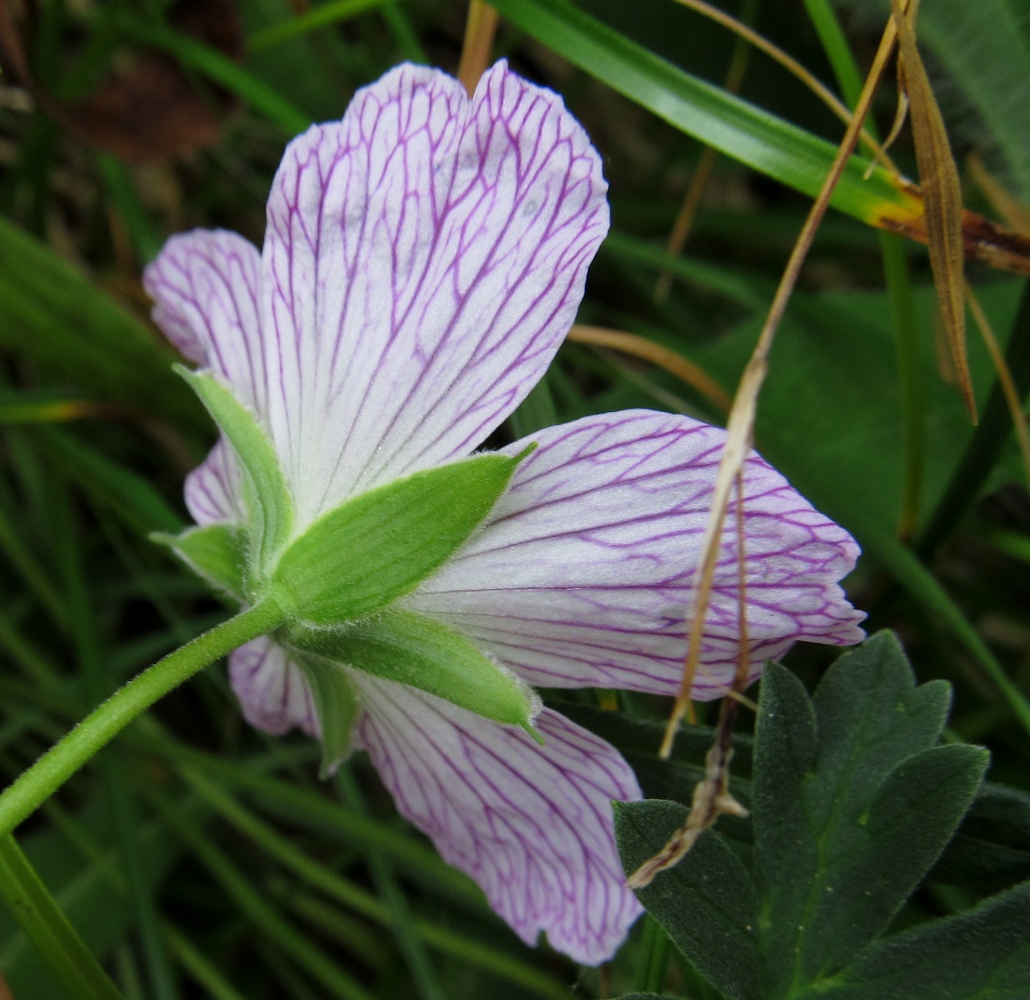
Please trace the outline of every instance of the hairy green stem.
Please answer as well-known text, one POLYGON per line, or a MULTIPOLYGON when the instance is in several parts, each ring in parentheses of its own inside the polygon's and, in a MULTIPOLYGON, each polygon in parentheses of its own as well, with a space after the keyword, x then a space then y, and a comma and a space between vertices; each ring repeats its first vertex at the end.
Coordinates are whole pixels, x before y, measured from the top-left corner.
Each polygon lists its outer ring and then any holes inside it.
POLYGON ((284 613, 274 602, 264 601, 218 626, 171 653, 132 680, 96 709, 8 787, 0 797, 0 836, 11 832, 124 728, 159 699, 211 663, 244 643, 273 630, 284 622, 284 613))

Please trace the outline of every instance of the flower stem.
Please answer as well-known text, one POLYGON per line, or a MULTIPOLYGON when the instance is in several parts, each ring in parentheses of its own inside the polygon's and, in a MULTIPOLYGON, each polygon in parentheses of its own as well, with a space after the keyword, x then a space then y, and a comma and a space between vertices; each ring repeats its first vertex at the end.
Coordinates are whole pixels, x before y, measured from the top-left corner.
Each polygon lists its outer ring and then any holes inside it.
POLYGON ((273 630, 284 622, 285 614, 273 601, 266 600, 217 626, 166 656, 119 690, 81 722, 30 768, 21 774, 0 797, 0 836, 10 833, 125 727, 163 696, 220 657, 248 641, 273 630))

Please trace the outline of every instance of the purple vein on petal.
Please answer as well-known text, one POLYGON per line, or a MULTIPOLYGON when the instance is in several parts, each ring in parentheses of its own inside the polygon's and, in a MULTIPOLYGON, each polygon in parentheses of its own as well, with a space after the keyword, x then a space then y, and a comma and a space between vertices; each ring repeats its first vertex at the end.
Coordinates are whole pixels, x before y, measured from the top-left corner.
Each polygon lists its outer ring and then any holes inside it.
POLYGON ((547 709, 538 720, 547 743, 540 748, 520 731, 498 726, 425 694, 394 684, 361 677, 368 714, 361 726, 362 739, 402 812, 431 836, 444 858, 476 877, 497 909, 529 944, 541 928, 547 930, 552 945, 591 965, 610 956, 640 908, 622 885, 623 875, 614 847, 610 799, 638 799, 640 792, 631 771, 609 745, 547 709))
MULTIPOLYGON (((435 575, 404 601, 413 609, 436 617, 463 631, 532 684, 547 686, 612 686, 671 693, 681 677, 694 575, 724 432, 681 417, 644 410, 586 418, 532 435, 539 447, 518 467, 510 486, 478 533, 435 575)), ((796 639, 845 644, 861 638, 860 615, 847 603, 837 581, 852 568, 858 549, 844 531, 818 513, 761 459, 753 455, 746 464, 747 609, 754 673, 766 658, 781 655, 796 639)), ((705 634, 697 696, 712 698, 723 691, 733 674, 738 642, 737 544, 731 526, 723 539, 705 634)), ((514 454, 526 445, 523 440, 504 450, 514 454)))

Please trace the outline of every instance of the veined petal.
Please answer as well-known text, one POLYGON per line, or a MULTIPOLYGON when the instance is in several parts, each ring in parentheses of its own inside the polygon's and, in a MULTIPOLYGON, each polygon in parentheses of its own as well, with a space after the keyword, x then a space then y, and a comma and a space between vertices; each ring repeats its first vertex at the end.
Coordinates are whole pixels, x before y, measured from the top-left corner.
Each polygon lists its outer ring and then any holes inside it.
POLYGON ((353 672, 367 709, 358 734, 402 814, 429 835, 444 859, 471 875, 482 886, 492 907, 532 946, 540 930, 546 930, 551 946, 591 966, 612 957, 641 908, 624 884, 625 877, 615 849, 611 799, 634 800, 642 797, 634 775, 615 748, 551 710, 543 709, 536 722, 546 744, 539 746, 522 730, 498 725, 415 689, 353 672))
POLYGON ((342 122, 314 127, 289 145, 270 195, 263 263, 263 323, 267 332, 268 422, 294 492, 300 525, 344 499, 392 479, 466 454, 510 413, 542 375, 575 316, 589 263, 608 228, 608 212, 599 156, 556 94, 525 82, 499 63, 484 76, 471 102, 457 81, 428 67, 401 66, 355 96, 342 122))
POLYGON ((222 230, 197 230, 171 237, 143 274, 144 287, 155 303, 153 318, 172 343, 186 358, 222 376, 242 401, 261 413, 265 407, 266 381, 261 333, 260 298, 261 262, 257 249, 242 236, 222 230))
POLYGON ((282 735, 295 726, 307 735, 316 739, 320 738, 317 712, 310 687, 300 668, 289 660, 284 650, 266 637, 260 637, 235 650, 229 657, 229 674, 231 685, 239 700, 245 720, 255 727, 274 735, 282 735))
POLYGON ((245 509, 243 504, 239 470, 236 458, 224 438, 220 438, 203 463, 187 476, 185 484, 185 501, 190 514, 200 526, 221 522, 240 524, 245 523, 245 509))
MULTIPOLYGON (((536 687, 607 686, 669 694, 677 691, 683 669, 693 580, 725 432, 684 417, 639 410, 586 418, 532 435, 539 447, 522 463, 481 531, 438 573, 405 601, 412 608, 461 630, 536 687)), ((746 605, 753 676, 765 660, 782 655, 796 639, 845 645, 862 640, 861 615, 847 601, 837 582, 853 567, 859 549, 847 533, 815 510, 756 454, 745 469, 746 605)), ((710 698, 723 694, 735 671, 739 637, 738 582, 735 515, 730 507, 693 697, 710 698)), ((527 446, 528 438, 509 447, 513 453, 527 446)))

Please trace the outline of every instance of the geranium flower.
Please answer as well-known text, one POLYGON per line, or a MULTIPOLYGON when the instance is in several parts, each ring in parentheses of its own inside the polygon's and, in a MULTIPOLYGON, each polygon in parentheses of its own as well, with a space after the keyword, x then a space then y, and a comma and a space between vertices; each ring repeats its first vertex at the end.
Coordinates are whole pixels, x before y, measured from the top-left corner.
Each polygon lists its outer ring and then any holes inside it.
MULTIPOLYGON (((263 253, 229 231, 196 231, 171 239, 144 276, 157 321, 177 348, 241 401, 272 445, 293 510, 279 548, 250 556, 250 584, 210 574, 245 603, 284 562, 281 553, 335 508, 389 484, 463 460, 507 418, 545 371, 575 317, 588 265, 607 231, 609 216, 599 156, 557 95, 521 80, 501 62, 485 75, 471 101, 456 80, 434 70, 404 65, 357 94, 341 122, 315 126, 289 145, 272 187, 263 253)), ((404 816, 429 835, 445 859, 477 880, 495 910, 529 943, 545 930, 552 946, 589 965, 610 958, 641 908, 626 887, 614 843, 610 801, 639 799, 637 779, 615 748, 539 703, 529 688, 608 687, 671 695, 681 679, 691 585, 724 432, 681 416, 639 410, 589 417, 545 430, 508 447, 510 482, 446 558, 359 622, 314 622, 304 636, 328 637, 329 678, 342 690, 348 746, 365 749, 404 816), (471 711, 458 684, 433 677, 418 653, 404 683, 376 658, 406 622, 418 622, 491 672, 528 707, 520 728, 471 711), (351 636, 347 659, 331 652, 337 635, 351 636)), ((755 455, 746 466, 747 609, 753 673, 801 639, 840 645, 863 636, 837 582, 853 565, 858 551, 848 534, 817 512, 755 455)), ((229 658, 232 684, 248 722, 268 732, 325 735, 301 624, 242 646, 229 658)), ((224 436, 186 484, 186 504, 199 526, 222 526, 255 548, 256 516, 236 454, 224 436)), ((694 698, 722 695, 735 669, 739 643, 735 533, 728 528, 694 698)))

